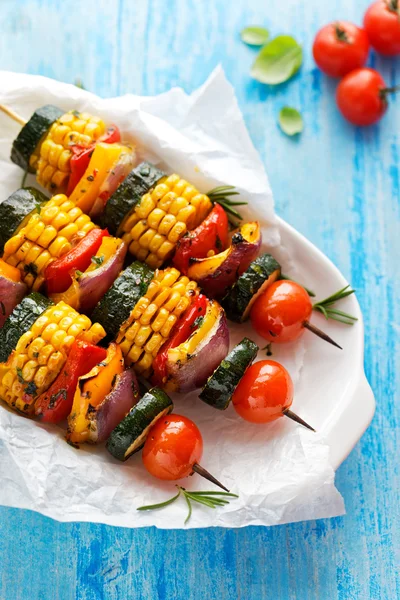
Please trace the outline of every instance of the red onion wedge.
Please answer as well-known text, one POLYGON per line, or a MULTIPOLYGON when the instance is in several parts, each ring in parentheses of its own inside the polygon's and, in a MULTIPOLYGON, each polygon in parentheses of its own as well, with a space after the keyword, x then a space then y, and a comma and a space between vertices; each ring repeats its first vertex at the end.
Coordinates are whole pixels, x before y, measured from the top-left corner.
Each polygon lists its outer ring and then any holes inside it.
POLYGON ((22 282, 16 282, 3 276, 0 276, 0 328, 3 327, 5 321, 19 303, 23 298, 27 292, 27 286, 22 282))
POLYGON ((203 386, 209 377, 227 355, 229 348, 229 332, 225 312, 216 300, 209 300, 206 313, 198 329, 183 343, 176 347, 169 350, 167 357, 167 382, 165 389, 169 391, 187 392, 203 386))
POLYGON ((116 376, 116 380, 112 390, 90 416, 91 421, 88 442, 95 443, 99 443, 105 441, 109 436, 115 427, 121 422, 131 409, 140 400, 139 388, 136 376, 132 368, 116 376))

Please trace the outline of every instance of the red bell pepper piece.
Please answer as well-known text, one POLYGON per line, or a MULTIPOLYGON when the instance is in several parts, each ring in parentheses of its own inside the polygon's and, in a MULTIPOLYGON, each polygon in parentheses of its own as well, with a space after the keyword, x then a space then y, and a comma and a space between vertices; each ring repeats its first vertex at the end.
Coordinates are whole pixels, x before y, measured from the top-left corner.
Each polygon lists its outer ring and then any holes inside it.
POLYGON ((43 422, 59 423, 68 417, 72 408, 74 396, 78 382, 79 377, 85 375, 95 366, 106 358, 107 353, 105 349, 83 341, 78 340, 73 343, 67 360, 62 370, 47 391, 40 395, 35 404, 35 414, 40 417, 43 422))
POLYGON ((195 299, 190 306, 179 320, 173 329, 170 339, 163 345, 153 363, 154 374, 153 375, 153 381, 154 385, 162 385, 167 375, 166 367, 168 352, 171 348, 175 348, 188 339, 191 334, 197 329, 196 319, 205 315, 207 307, 207 299, 204 295, 200 294, 195 299))
POLYGON ((107 230, 103 230, 96 228, 91 231, 74 247, 68 252, 48 265, 45 271, 45 275, 47 294, 65 292, 70 286, 72 282, 71 272, 75 270, 85 271, 90 265, 91 259, 96 253, 101 245, 103 237, 110 235, 107 230))
MULTIPOLYGON (((71 172, 68 183, 67 192, 67 196, 70 196, 77 185, 85 173, 88 166, 95 147, 95 143, 93 143, 88 146, 84 146, 77 144, 73 145, 71 148, 73 155, 71 158, 70 165, 71 172)), ((120 142, 121 138, 119 129, 116 125, 112 125, 107 128, 106 132, 98 141, 106 143, 115 143, 120 142)))
POLYGON ((173 261, 175 267, 186 276, 191 258, 206 258, 211 250, 216 254, 228 248, 229 228, 228 219, 225 211, 219 204, 215 204, 215 206, 204 221, 194 230, 190 232, 179 241, 177 247, 173 261))

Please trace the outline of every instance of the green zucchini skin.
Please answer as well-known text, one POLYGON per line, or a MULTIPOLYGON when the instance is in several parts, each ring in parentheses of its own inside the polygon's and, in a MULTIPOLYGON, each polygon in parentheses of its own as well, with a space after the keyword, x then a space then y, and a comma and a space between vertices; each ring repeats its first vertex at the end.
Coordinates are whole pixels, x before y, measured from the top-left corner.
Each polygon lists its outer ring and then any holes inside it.
POLYGON ((100 323, 104 328, 107 333, 107 339, 114 339, 116 336, 122 324, 128 317, 131 311, 139 299, 145 294, 154 274, 153 270, 142 262, 135 261, 125 269, 102 298, 95 308, 91 316, 92 321, 100 323))
POLYGON ((173 410, 173 404, 171 399, 164 391, 159 388, 153 388, 146 393, 112 432, 106 444, 107 449, 113 456, 119 460, 124 461, 137 451, 144 445, 148 432, 153 424, 160 418, 173 410))
POLYGON ((29 162, 31 155, 33 154, 41 139, 48 131, 53 123, 64 114, 62 110, 52 105, 46 105, 36 110, 27 123, 23 126, 16 139, 14 140, 11 153, 11 160, 24 170, 34 174, 35 170, 30 167, 29 162))
POLYGON ((0 362, 6 362, 9 356, 16 346, 20 337, 28 331, 41 314, 54 303, 39 293, 33 291, 29 296, 25 297, 6 320, 0 332, 0 362))
POLYGON ((107 228, 112 235, 117 235, 124 220, 134 209, 140 201, 143 195, 147 193, 160 179, 166 176, 166 174, 150 163, 144 162, 133 169, 130 173, 107 202, 101 222, 102 228, 107 228))
POLYGON ((4 245, 16 232, 28 216, 36 210, 40 210, 41 206, 48 201, 48 198, 38 190, 32 187, 25 187, 17 190, 10 196, 0 204, 0 256, 4 251, 4 245))
POLYGON ((244 273, 239 277, 234 285, 223 299, 221 303, 226 312, 228 319, 235 322, 243 322, 248 318, 250 311, 252 305, 258 296, 262 293, 275 281, 280 277, 281 271, 281 265, 269 254, 263 254, 255 259, 244 273))
POLYGON ((199 395, 200 399, 218 410, 225 410, 228 406, 234 393, 236 388, 247 369, 256 357, 259 348, 251 339, 245 338, 236 345, 210 377, 199 395))

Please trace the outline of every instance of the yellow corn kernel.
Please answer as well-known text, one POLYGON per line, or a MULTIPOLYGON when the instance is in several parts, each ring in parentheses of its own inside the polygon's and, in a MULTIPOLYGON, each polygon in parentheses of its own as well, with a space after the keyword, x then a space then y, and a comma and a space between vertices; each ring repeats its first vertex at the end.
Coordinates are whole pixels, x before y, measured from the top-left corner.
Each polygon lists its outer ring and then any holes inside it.
POLYGON ((177 197, 171 204, 169 208, 169 214, 171 214, 175 216, 179 213, 179 211, 188 206, 188 202, 185 198, 181 197, 177 197))
POLYGON ((152 327, 148 325, 146 326, 141 326, 134 340, 135 345, 140 346, 138 347, 143 347, 151 334, 152 334, 152 327))
POLYGON ((132 229, 130 233, 132 237, 133 240, 137 240, 138 241, 140 237, 148 228, 148 226, 147 221, 143 219, 143 220, 138 221, 134 227, 132 229))
POLYGON ((128 354, 126 358, 128 359, 128 364, 135 363, 138 361, 143 352, 143 348, 133 345, 130 349, 128 354))
POLYGON ((161 335, 166 339, 168 339, 169 335, 170 335, 171 331, 177 320, 176 316, 171 314, 168 318, 163 326, 160 331, 161 335))
POLYGON ((165 216, 166 212, 160 208, 154 208, 148 216, 147 220, 149 227, 158 231, 159 225, 161 221, 165 216))
POLYGON ((176 223, 176 219, 174 215, 168 214, 162 219, 162 220, 160 224, 159 223, 158 232, 159 234, 167 236, 169 232, 175 224, 176 223))
POLYGON ((166 260, 170 255, 173 251, 175 247, 175 244, 171 243, 172 242, 165 241, 160 247, 157 253, 162 262, 166 261, 166 260))
POLYGON ((156 207, 158 198, 154 190, 152 194, 148 193, 143 195, 139 203, 136 207, 135 212, 137 216, 141 219, 146 219, 151 212, 156 207))
POLYGON ((151 242, 154 236, 156 235, 156 231, 152 229, 149 229, 140 237, 139 242, 140 246, 145 249, 148 249, 151 242))
POLYGON ((168 235, 168 241, 175 245, 179 240, 186 232, 187 228, 185 223, 183 222, 178 221, 171 230, 168 235))

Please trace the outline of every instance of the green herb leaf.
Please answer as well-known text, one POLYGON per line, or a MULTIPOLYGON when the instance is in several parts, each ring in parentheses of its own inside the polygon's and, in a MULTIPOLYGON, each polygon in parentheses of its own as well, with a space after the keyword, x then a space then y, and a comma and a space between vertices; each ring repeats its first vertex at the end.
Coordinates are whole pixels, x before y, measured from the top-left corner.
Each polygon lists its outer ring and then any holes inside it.
MULTIPOLYGON (((305 287, 304 285, 300 284, 298 285, 300 285, 303 287, 310 297, 315 297, 316 295, 313 291, 305 287)), ((296 281, 294 280, 288 276, 281 274, 280 278, 281 280, 296 281)))
POLYGON ((292 36, 282 35, 275 38, 261 49, 251 69, 251 76, 258 81, 265 84, 276 85, 285 82, 298 72, 302 64, 303 56, 302 48, 292 36))
POLYGON ((137 508, 137 510, 142 511, 152 510, 162 508, 171 504, 180 496, 181 492, 181 488, 179 486, 178 489, 178 493, 173 497, 164 502, 159 503, 157 504, 142 506, 137 508))
POLYGON ((103 254, 102 256, 92 256, 91 258, 91 262, 97 266, 97 268, 101 266, 103 263, 105 258, 103 254))
POLYGON ((233 196, 239 195, 234 186, 225 185, 223 186, 219 186, 211 190, 206 194, 209 198, 214 204, 217 203, 224 209, 227 214, 229 222, 233 227, 233 228, 237 228, 239 224, 231 217, 235 217, 240 220, 243 220, 243 218, 239 212, 232 208, 234 206, 243 206, 249 204, 245 201, 237 202, 233 202, 230 198, 233 196))
POLYGON ((249 45, 258 46, 265 45, 269 38, 269 32, 266 28, 258 26, 249 26, 244 28, 243 28, 240 35, 243 42, 249 45))
POLYGON ((83 274, 83 272, 77 269, 75 272, 75 277, 77 281, 79 281, 83 274))
POLYGON ((280 127, 284 133, 289 136, 293 136, 302 132, 304 126, 302 117, 300 113, 297 109, 291 107, 285 106, 280 111, 278 120, 280 127))
POLYGON ((87 89, 84 87, 83 80, 82 82, 81 78, 76 78, 75 82, 75 86, 81 89, 87 89))
POLYGON ((353 294, 356 291, 352 289, 348 285, 323 300, 318 302, 313 305, 313 309, 322 313, 326 319, 332 319, 348 325, 352 325, 359 319, 349 314, 339 310, 333 307, 335 303, 353 294))
POLYGON ((22 369, 19 367, 17 367, 16 370, 17 374, 17 378, 18 380, 21 384, 25 384, 26 383, 23 377, 22 373, 22 369))

